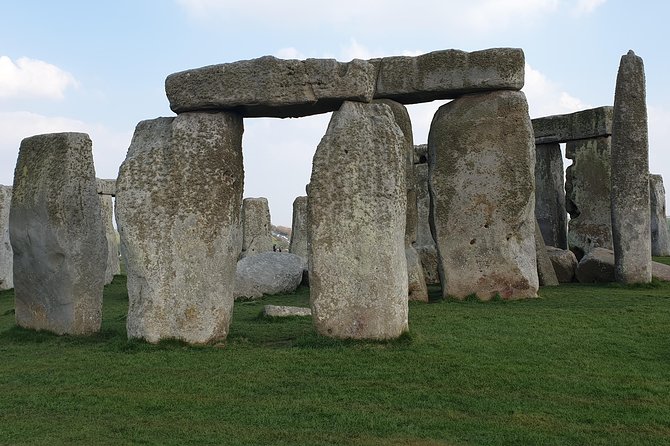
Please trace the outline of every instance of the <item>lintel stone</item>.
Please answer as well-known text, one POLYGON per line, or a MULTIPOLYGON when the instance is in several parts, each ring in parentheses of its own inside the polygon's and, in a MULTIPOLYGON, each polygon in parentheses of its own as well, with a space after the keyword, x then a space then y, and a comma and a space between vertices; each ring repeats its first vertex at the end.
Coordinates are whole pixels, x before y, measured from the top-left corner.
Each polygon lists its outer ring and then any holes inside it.
POLYGON ((532 122, 536 144, 544 144, 594 138, 604 136, 610 136, 612 133, 612 112, 613 108, 609 105, 595 108, 584 110, 569 114, 555 115, 533 119, 532 122))

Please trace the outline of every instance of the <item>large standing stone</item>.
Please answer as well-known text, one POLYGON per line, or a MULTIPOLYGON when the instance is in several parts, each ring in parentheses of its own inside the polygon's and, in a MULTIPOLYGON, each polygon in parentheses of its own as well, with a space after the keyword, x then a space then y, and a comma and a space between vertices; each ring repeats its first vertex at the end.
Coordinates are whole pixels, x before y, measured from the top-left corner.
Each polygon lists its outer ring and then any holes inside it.
POLYGON ((579 259, 596 247, 611 249, 612 245, 610 183, 610 161, 611 137, 599 137, 591 139, 573 141, 566 143, 566 157, 573 160, 573 164, 566 169, 566 207, 571 217, 568 223, 568 243, 569 247, 579 259))
POLYGON ((567 250, 567 215, 565 201, 564 168, 559 143, 536 145, 535 182, 536 186, 535 195, 535 213, 545 244, 567 250))
POLYGON ((439 284, 437 252, 430 227, 430 197, 428 187, 428 174, 429 168, 427 162, 427 156, 423 155, 424 163, 419 164, 415 164, 416 196, 417 206, 417 234, 416 249, 421 261, 426 284, 439 284))
POLYGON ((670 240, 668 232, 665 197, 665 191, 663 183, 663 179, 661 175, 649 175, 650 199, 650 220, 652 251, 652 256, 670 256, 670 240))
POLYGON ((501 91, 461 97, 441 107, 433 118, 428 140, 433 223, 436 242, 439 254, 443 296, 462 298, 474 293, 481 299, 489 299, 498 294, 505 299, 536 297, 538 288, 535 248, 534 181, 535 144, 525 96, 522 92, 501 91))
POLYGON ((617 77, 612 128, 611 188, 612 210, 612 232, 616 266, 615 271, 617 281, 623 283, 648 283, 652 279, 648 165, 648 133, 644 66, 641 58, 629 51, 627 55, 622 56, 617 77))
POLYGON ((111 195, 105 195, 99 194, 100 199, 102 216, 102 222, 104 226, 107 245, 107 257, 104 283, 107 284, 111 283, 115 275, 120 274, 119 247, 119 243, 116 230, 113 224, 113 200, 111 195))
POLYGON ((173 118, 161 118, 140 122, 135 131, 126 159, 121 166, 117 183, 116 218, 127 263, 129 306, 127 329, 129 338, 142 338, 152 343, 171 338, 193 343, 206 343, 226 338, 233 307, 233 292, 237 258, 241 249, 240 209, 243 189, 242 137, 243 127, 241 116, 230 113, 186 113, 173 118))
POLYGON ((404 250, 406 201, 404 136, 388 106, 381 104, 366 104, 345 102, 340 110, 333 114, 326 133, 319 145, 314 156, 308 203, 308 217, 310 232, 310 300, 316 329, 320 334, 341 338, 384 339, 397 337, 408 329, 408 287, 407 268, 404 250))
POLYGON ((290 245, 288 251, 301 257, 306 261, 308 257, 307 221, 307 208, 308 196, 298 196, 293 203, 292 226, 290 245))
POLYGON ((9 216, 12 190, 11 186, 0 185, 0 290, 4 290, 13 288, 13 253, 11 247, 9 235, 9 216))
POLYGON ((268 202, 266 198, 262 197, 258 198, 244 198, 241 213, 243 232, 243 237, 242 248, 240 258, 264 252, 272 251, 271 220, 268 202))
POLYGON ((17 324, 22 327, 50 331, 60 334, 89 334, 99 330, 101 323, 103 284, 107 250, 96 186, 92 154, 92 143, 88 135, 81 133, 57 133, 30 137, 22 141, 16 166, 10 214, 10 236, 14 257, 15 312, 17 324))

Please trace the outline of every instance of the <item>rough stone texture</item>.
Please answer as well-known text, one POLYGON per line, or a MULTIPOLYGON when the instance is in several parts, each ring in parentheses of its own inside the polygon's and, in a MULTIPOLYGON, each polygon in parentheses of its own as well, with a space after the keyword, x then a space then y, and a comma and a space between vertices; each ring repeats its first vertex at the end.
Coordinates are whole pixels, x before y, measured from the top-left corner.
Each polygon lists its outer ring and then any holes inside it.
POLYGON ((438 270, 439 263, 437 250, 435 245, 426 245, 422 246, 418 246, 415 248, 419 256, 424 275, 424 278, 427 285, 434 285, 440 283, 439 271, 438 270))
POLYGON ((532 122, 536 144, 544 144, 562 142, 585 139, 590 139, 603 136, 610 136, 612 133, 612 121, 613 109, 610 105, 591 109, 584 110, 568 114, 550 116, 533 119, 532 122))
POLYGON ((411 246, 407 246, 405 249, 405 253, 408 272, 408 299, 411 301, 415 301, 428 302, 428 293, 423 269, 420 257, 415 247, 411 246))
POLYGON ((9 235, 9 216, 11 200, 11 186, 0 185, 0 290, 4 290, 13 288, 13 253, 11 247, 9 235))
POLYGON ((408 329, 408 278, 404 247, 406 212, 406 195, 404 137, 390 108, 383 104, 366 104, 345 102, 340 110, 333 114, 326 133, 318 146, 313 161, 308 206, 308 216, 310 232, 310 301, 316 329, 320 334, 339 338, 386 339, 397 337, 408 329))
POLYGON ((611 206, 612 232, 616 266, 615 271, 617 281, 621 283, 649 283, 652 277, 651 264, 650 207, 649 189, 648 138, 645 79, 643 61, 630 50, 627 55, 622 56, 617 77, 613 115, 611 159, 611 206))
POLYGON ((107 254, 107 249, 96 186, 92 154, 92 143, 88 135, 81 133, 57 133, 30 137, 23 140, 20 147, 15 173, 9 225, 14 264, 15 314, 18 325, 27 328, 52 331, 58 334, 90 334, 99 330, 101 322, 103 283, 107 254))
POLYGON ((652 256, 670 256, 670 238, 669 238, 666 212, 665 191, 662 176, 650 174, 649 178, 650 196, 650 220, 652 256))
POLYGON ((237 264, 235 283, 235 299, 242 298, 251 299, 273 294, 294 292, 301 282, 305 265, 304 259, 295 254, 275 252, 270 251, 243 258, 237 264))
POLYGON ((102 223, 104 227, 107 246, 107 254, 104 283, 105 285, 111 283, 115 275, 120 274, 119 247, 119 242, 117 236, 117 232, 113 224, 113 201, 111 195, 99 195, 101 210, 102 223))
POLYGON ((272 251, 273 244, 271 233, 271 221, 268 200, 263 197, 258 198, 244 198, 241 213, 243 232, 243 237, 242 248, 240 258, 242 258, 264 252, 272 251))
POLYGON ((536 223, 535 240, 537 270, 538 274, 539 284, 543 286, 557 286, 559 282, 551 261, 549 258, 546 248, 539 225, 536 223))
POLYGON ((233 307, 233 294, 236 263, 241 247, 240 211, 243 187, 242 138, 243 126, 241 117, 231 113, 186 113, 173 118, 161 118, 140 122, 135 131, 126 159, 121 166, 117 183, 116 216, 127 267, 129 302, 127 329, 129 338, 141 338, 153 343, 165 339, 178 339, 190 343, 212 342, 226 337, 233 307))
POLYGON ((549 246, 546 247, 548 256, 554 268, 555 273, 559 283, 569 283, 574 280, 578 262, 573 252, 569 250, 565 250, 549 246))
POLYGON ((115 196, 116 194, 116 179, 104 179, 96 178, 97 193, 102 195, 106 195, 115 196))
POLYGON ((652 276, 660 280, 666 281, 670 281, 670 266, 662 263, 656 262, 652 262, 652 276))
MULTIPOLYGON (((417 239, 415 243, 415 247, 420 259, 424 275, 424 280, 426 284, 439 284, 437 252, 430 228, 430 197, 428 187, 428 164, 424 163, 414 165, 416 188, 417 216, 417 239)), ((428 159, 425 154, 422 159, 428 159)))
POLYGON ((388 57, 369 61, 378 67, 377 83, 374 97, 391 99, 404 104, 427 102, 439 99, 452 99, 468 93, 496 90, 520 90, 524 83, 524 68, 525 58, 522 50, 514 48, 495 48, 470 53, 457 50, 445 50, 433 52, 414 57, 406 56, 388 57))
POLYGON ((534 185, 535 144, 525 96, 522 92, 501 91, 482 94, 463 96, 439 108, 432 122, 428 139, 433 233, 440 258, 440 273, 443 295, 463 298, 474 293, 481 299, 489 299, 498 294, 505 299, 537 297, 538 283, 535 248, 534 185))
POLYGON ((199 68, 172 74, 167 77, 165 87, 171 109, 175 112, 214 110, 233 110, 247 117, 299 117, 337 110, 345 100, 368 102, 372 101, 376 71, 374 65, 366 61, 355 59, 347 64, 331 59, 284 60, 269 56, 260 58, 199 68))
POLYGON ((289 252, 297 255, 303 258, 306 263, 308 256, 307 218, 307 206, 308 196, 298 196, 293 203, 292 226, 290 245, 289 248, 289 252))
POLYGON ((566 208, 571 217, 568 223, 568 244, 579 259, 596 247, 611 249, 612 245, 610 187, 610 159, 611 137, 603 137, 599 138, 575 141, 566 143, 566 157, 573 160, 573 164, 566 169, 566 208))
POLYGON ((535 213, 545 244, 567 250, 567 216, 565 198, 564 171, 560 147, 558 143, 536 145, 535 184, 535 213))
POLYGON ((427 144, 421 144, 417 145, 414 145, 414 164, 426 164, 428 161, 428 148, 427 144))
MULTIPOLYGON (((577 269, 576 276, 579 282, 584 283, 607 283, 615 281, 615 258, 614 251, 602 248, 595 248, 589 255, 584 257, 579 263, 577 269)), ((670 266, 657 262, 651 262, 652 276, 660 280, 666 281, 670 281, 670 266)))
POLYGON ((301 307, 285 306, 265 305, 263 309, 263 316, 267 318, 299 317, 311 317, 311 309, 301 307))

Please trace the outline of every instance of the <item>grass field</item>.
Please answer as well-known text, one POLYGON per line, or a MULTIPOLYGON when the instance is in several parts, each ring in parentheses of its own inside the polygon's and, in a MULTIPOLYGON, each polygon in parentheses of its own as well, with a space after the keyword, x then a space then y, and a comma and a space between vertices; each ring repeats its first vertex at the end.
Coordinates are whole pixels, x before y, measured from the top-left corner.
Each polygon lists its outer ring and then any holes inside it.
POLYGON ((0 292, 0 444, 81 444, 334 444, 391 445, 528 444, 648 445, 670 444, 670 283, 633 287, 569 285, 541 290, 541 299, 512 302, 443 301, 432 288, 432 304, 410 303, 410 336, 388 343, 334 341, 315 335, 309 318, 266 321, 258 317, 264 303, 308 305, 308 290, 255 302, 237 302, 231 332, 225 346, 189 347, 172 341, 155 345, 127 341, 125 333, 126 292, 123 275, 105 290, 103 330, 91 338, 62 337, 15 328, 12 291, 0 292))

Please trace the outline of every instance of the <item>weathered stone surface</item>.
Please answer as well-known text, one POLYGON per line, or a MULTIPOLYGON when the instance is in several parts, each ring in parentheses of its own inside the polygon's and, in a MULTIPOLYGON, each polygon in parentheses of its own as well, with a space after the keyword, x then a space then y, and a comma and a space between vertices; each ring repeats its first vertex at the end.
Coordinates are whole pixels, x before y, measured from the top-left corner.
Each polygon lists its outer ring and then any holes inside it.
POLYGON ((88 135, 81 133, 57 133, 30 137, 22 140, 15 172, 9 224, 14 266, 15 312, 17 324, 22 327, 50 331, 60 334, 90 334, 99 330, 101 322, 103 283, 107 254, 107 249, 101 216, 100 202, 97 194, 92 154, 92 143, 88 135))
POLYGON ((427 102, 439 99, 449 99, 458 97, 468 93, 497 90, 520 90, 524 83, 524 68, 525 58, 522 50, 514 48, 497 48, 471 52, 455 50, 445 50, 433 52, 414 57, 406 56, 388 57, 369 61, 379 67, 374 97, 391 99, 404 104, 427 102))
POLYGON ((242 298, 251 299, 273 294, 288 293, 297 289, 301 282, 305 265, 304 259, 294 254, 269 251, 246 257, 238 261, 235 280, 235 299, 242 298))
POLYGON ((565 250, 549 246, 546 246, 546 250, 550 260, 554 268, 555 273, 559 283, 569 283, 573 281, 575 277, 578 262, 573 252, 569 250, 565 250))
POLYGON ((105 285, 111 283, 115 275, 120 274, 119 247, 119 243, 116 230, 113 224, 113 201, 111 195, 99 195, 101 210, 101 217, 104 228, 107 247, 107 254, 104 283, 105 285))
POLYGON ((0 290, 4 290, 13 288, 13 253, 11 247, 9 235, 9 216, 11 200, 11 186, 0 185, 0 290))
POLYGON ((390 108, 386 105, 345 102, 340 110, 333 114, 326 133, 319 145, 314 156, 308 203, 308 216, 310 231, 310 300, 316 329, 320 334, 341 338, 387 339, 397 337, 408 329, 408 282, 404 243, 406 215, 406 201, 404 136, 390 108))
POLYGON ((538 286, 535 249, 534 182, 535 145, 525 95, 520 92, 502 91, 461 97, 441 107, 433 119, 428 139, 433 223, 433 230, 439 255, 443 295, 463 298, 473 293, 482 299, 489 299, 498 294, 505 299, 536 297, 538 286))
POLYGON ((272 251, 273 244, 271 233, 271 221, 268 200, 263 197, 258 198, 245 198, 243 201, 241 215, 243 230, 243 237, 242 248, 240 256, 242 258, 264 252, 272 251))
POLYGON ((612 245, 610 188, 610 159, 611 137, 606 137, 568 142, 566 146, 566 157, 573 160, 573 164, 566 169, 566 208, 571 217, 568 223, 568 246, 576 254, 578 259, 596 247, 611 249, 612 245))
POLYGON ((565 200, 564 169, 560 147, 558 143, 536 145, 535 184, 535 215, 546 245, 553 246, 563 249, 567 249, 567 216, 565 200))
POLYGON ((414 160, 415 164, 426 164, 428 161, 428 148, 427 144, 422 144, 418 145, 414 145, 414 160))
POLYGON ((430 199, 428 187, 428 164, 424 163, 422 164, 415 164, 416 197, 417 207, 417 238, 415 247, 419 256, 424 273, 424 279, 427 284, 439 284, 437 249, 431 233, 429 220, 430 214, 430 199))
POLYGON ((651 281, 651 250, 648 165, 648 135, 645 78, 643 61, 630 50, 627 55, 622 56, 616 82, 612 129, 611 170, 611 208, 612 232, 616 266, 615 271, 617 281, 623 283, 646 283, 651 281))
POLYGON ((405 253, 408 272, 408 299, 411 301, 415 301, 428 302, 428 293, 421 260, 417 251, 413 246, 407 246, 405 249, 405 253))
POLYGON ((366 61, 355 59, 347 64, 331 59, 284 60, 269 56, 260 58, 199 68, 172 74, 167 77, 165 87, 171 109, 176 112, 215 110, 233 110, 247 117, 299 117, 337 110, 345 100, 368 102, 372 101, 376 74, 374 65, 366 61))
POLYGON ((568 114, 550 116, 532 119, 532 122, 536 144, 545 144, 610 136, 612 133, 612 121, 613 109, 610 105, 591 109, 583 110, 568 114))
POLYGON ((666 281, 670 281, 670 266, 662 263, 656 262, 652 262, 652 276, 660 280, 666 281))
POLYGON ((267 318, 299 317, 311 317, 311 309, 309 308, 287 306, 265 305, 263 311, 263 316, 267 318))
MULTIPOLYGON (((591 253, 583 258, 578 264, 576 276, 579 282, 584 283, 609 283, 615 281, 615 258, 614 251, 602 248, 595 248, 591 253)), ((670 281, 670 266, 657 262, 651 262, 652 276, 660 280, 670 281)))
POLYGON ((426 245, 422 246, 418 246, 415 248, 419 256, 424 274, 424 279, 427 285, 432 285, 439 284, 440 280, 438 268, 439 262, 436 246, 434 245, 426 245))
POLYGON ((116 179, 104 179, 96 178, 97 193, 102 195, 106 195, 115 196, 116 194, 116 179))
POLYGON ((539 284, 543 286, 557 286, 559 282, 551 261, 548 255, 540 228, 536 221, 535 241, 537 269, 539 284))
POLYGON ((173 118, 161 118, 140 122, 135 131, 126 159, 121 166, 117 183, 116 219, 127 264, 129 307, 127 324, 128 336, 154 342, 171 338, 193 343, 212 342, 226 337, 233 307, 233 293, 237 258, 241 249, 240 211, 243 187, 242 140, 242 118, 232 113, 186 113, 173 118))
POLYGON ((662 175, 649 174, 650 200, 650 221, 652 256, 670 256, 670 239, 669 237, 666 213, 665 192, 662 175))
POLYGON ((308 253, 307 220, 307 206, 308 196, 298 196, 293 203, 292 226, 290 245, 289 248, 289 252, 297 255, 303 258, 307 263, 308 253))

